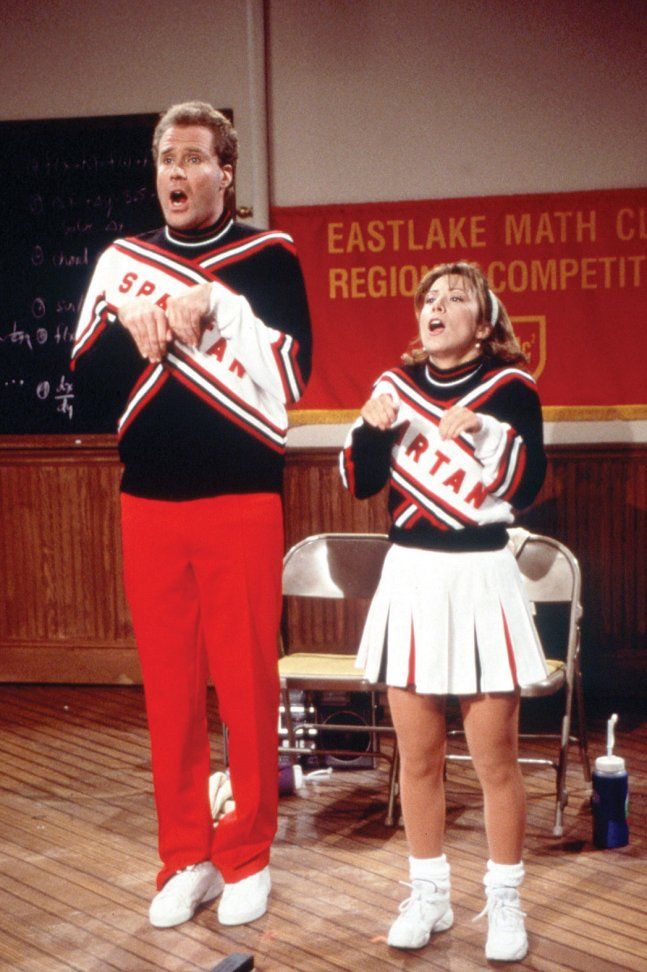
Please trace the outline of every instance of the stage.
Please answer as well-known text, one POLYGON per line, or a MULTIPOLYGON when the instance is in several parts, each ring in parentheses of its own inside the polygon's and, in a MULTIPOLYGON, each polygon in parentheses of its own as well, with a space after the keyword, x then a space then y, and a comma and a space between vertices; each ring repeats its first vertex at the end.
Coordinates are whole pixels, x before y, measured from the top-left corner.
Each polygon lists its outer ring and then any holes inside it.
MULTIPOLYGON (((428 968, 458 972, 489 967, 482 954, 487 921, 471 922, 484 905, 481 882, 485 859, 481 795, 470 765, 453 763, 448 766, 446 851, 452 867, 455 925, 416 954, 387 948, 385 933, 407 891, 398 882, 406 878, 406 848, 403 830, 384 826, 387 763, 375 769, 338 770, 317 782, 309 779, 297 794, 281 799, 279 828, 272 859, 273 890, 267 915, 250 926, 220 927, 213 907, 203 907, 190 922, 171 930, 154 930, 146 918, 157 865, 156 834, 142 687, 4 685, 0 687, 0 836, 0 969, 14 972, 210 970, 233 952, 254 954, 256 970, 315 972, 428 968)), ((551 770, 525 768, 528 797, 527 877, 523 892, 530 943, 528 958, 508 968, 597 972, 647 969, 647 873, 645 869, 647 726, 637 712, 621 712, 617 749, 626 759, 630 777, 630 846, 614 851, 596 851, 590 841, 589 791, 574 748, 568 774, 570 797, 562 839, 552 836, 554 778, 551 770)), ((590 725, 590 751, 593 758, 603 750, 603 719, 590 725)), ((220 728, 211 692, 210 713, 217 753, 221 752, 220 728)))

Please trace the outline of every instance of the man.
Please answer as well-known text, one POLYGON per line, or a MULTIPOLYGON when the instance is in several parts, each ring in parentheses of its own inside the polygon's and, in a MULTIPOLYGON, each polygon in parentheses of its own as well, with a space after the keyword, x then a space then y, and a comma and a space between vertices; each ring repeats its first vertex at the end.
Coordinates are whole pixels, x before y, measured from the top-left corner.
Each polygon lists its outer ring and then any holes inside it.
POLYGON ((277 635, 281 608, 282 516, 280 495, 287 423, 285 406, 299 398, 310 372, 310 324, 303 280, 291 237, 236 224, 228 206, 237 158, 237 136, 228 120, 206 103, 192 102, 171 107, 160 119, 152 139, 158 195, 166 224, 161 230, 114 242, 100 257, 81 312, 72 356, 82 395, 118 404, 119 451, 125 467, 121 486, 124 577, 144 678, 162 866, 149 914, 153 926, 169 927, 190 919, 198 905, 221 895, 217 915, 223 924, 243 924, 264 914, 270 889, 269 854, 277 823, 277 635), (231 781, 236 808, 213 827, 208 796, 210 761, 206 714, 206 681, 210 673, 217 691, 221 717, 228 727, 231 781))

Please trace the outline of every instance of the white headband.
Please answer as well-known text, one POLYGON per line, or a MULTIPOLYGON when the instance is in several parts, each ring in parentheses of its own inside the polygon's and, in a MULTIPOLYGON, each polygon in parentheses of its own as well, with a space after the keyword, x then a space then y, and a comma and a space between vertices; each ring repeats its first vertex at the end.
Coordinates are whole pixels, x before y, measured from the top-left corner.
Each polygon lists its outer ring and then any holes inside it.
POLYGON ((490 288, 488 291, 491 303, 491 318, 490 322, 492 327, 496 325, 499 315, 499 302, 496 296, 490 288))
MULTIPOLYGON (((488 292, 491 304, 491 309, 490 322, 492 327, 496 326, 499 316, 499 302, 496 296, 492 290, 488 288, 488 292)), ((457 265, 463 267, 471 270, 475 269, 469 263, 461 262, 457 265)))

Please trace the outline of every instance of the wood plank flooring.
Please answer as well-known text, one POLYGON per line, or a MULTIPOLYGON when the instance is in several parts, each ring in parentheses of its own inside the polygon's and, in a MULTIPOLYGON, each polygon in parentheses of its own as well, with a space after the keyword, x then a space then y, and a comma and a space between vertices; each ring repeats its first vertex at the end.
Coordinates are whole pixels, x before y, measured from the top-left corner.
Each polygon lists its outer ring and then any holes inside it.
MULTIPOLYGON (((456 972, 491 967, 532 969, 541 972, 647 970, 647 872, 644 853, 646 828, 647 728, 641 716, 622 713, 617 746, 628 761, 631 792, 631 842, 627 848, 599 852, 590 843, 589 791, 574 751, 569 774, 570 799, 563 838, 552 837, 554 775, 545 769, 525 768, 528 796, 527 877, 523 895, 532 950, 521 964, 486 963, 483 950, 486 921, 472 923, 483 904, 481 881, 486 854, 482 828, 482 800, 470 765, 450 763, 447 781, 448 814, 446 849, 451 862, 455 926, 415 954, 387 948, 384 934, 407 890, 397 882, 406 878, 406 845, 402 829, 387 829, 383 823, 387 769, 334 771, 330 778, 308 781, 296 795, 281 800, 279 829, 272 860, 274 889, 268 914, 251 926, 221 928, 212 907, 203 908, 193 920, 175 929, 155 930, 146 919, 157 865, 156 837, 142 688, 0 685, 0 969, 7 972, 210 970, 233 952, 253 953, 258 970, 313 972, 436 969, 456 972)), ((216 769, 222 746, 214 700, 210 704, 216 769)), ((591 753, 603 751, 603 723, 592 724, 591 753)))

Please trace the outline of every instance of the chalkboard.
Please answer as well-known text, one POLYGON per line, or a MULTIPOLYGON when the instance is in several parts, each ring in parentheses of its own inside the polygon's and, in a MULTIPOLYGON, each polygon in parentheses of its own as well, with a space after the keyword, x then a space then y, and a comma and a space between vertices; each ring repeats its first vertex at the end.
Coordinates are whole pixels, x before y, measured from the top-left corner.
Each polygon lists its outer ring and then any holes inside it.
MULTIPOLYGON (((155 193, 151 146, 152 134, 157 114, 0 123, 0 170, 5 198, 0 247, 0 433, 71 433, 76 432, 74 379, 68 365, 78 310, 98 255, 115 237, 147 231, 161 224, 161 216, 155 193)), ((97 415, 95 432, 114 431, 103 427, 101 417, 97 415)))

